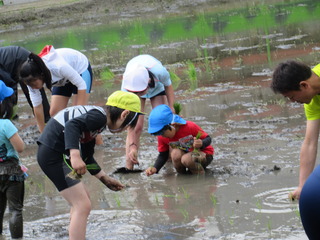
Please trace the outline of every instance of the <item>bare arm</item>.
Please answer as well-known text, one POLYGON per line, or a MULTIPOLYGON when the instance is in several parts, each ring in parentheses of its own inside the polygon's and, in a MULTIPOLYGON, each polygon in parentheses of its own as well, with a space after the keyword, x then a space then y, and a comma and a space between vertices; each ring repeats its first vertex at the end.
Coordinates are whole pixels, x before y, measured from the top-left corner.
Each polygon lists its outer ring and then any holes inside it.
MULTIPOLYGON (((139 164, 138 157, 138 153, 140 138, 143 129, 144 121, 144 116, 139 114, 139 118, 136 126, 134 129, 130 128, 129 127, 126 142, 126 167, 129 169, 133 169, 134 164, 139 164)), ((141 111, 144 112, 145 104, 145 99, 140 98, 141 102, 141 111)))
POLYGON ((20 153, 25 149, 25 145, 23 141, 19 135, 20 134, 16 133, 10 138, 10 142, 16 151, 20 153))
POLYGON ((34 113, 37 123, 39 131, 42 133, 45 126, 45 121, 44 116, 43 105, 41 104, 35 107, 34 108, 34 113))
POLYGON ((80 175, 84 175, 85 174, 87 169, 86 170, 86 165, 81 156, 79 149, 70 149, 70 160, 72 167, 76 173, 80 175))
POLYGON ((173 86, 171 85, 167 86, 165 86, 165 90, 167 98, 168 104, 172 111, 174 112, 174 110, 173 105, 175 100, 174 95, 174 93, 173 86))
POLYGON ((308 120, 307 123, 306 133, 305 138, 302 144, 300 154, 300 166, 299 181, 299 185, 297 189, 292 193, 291 197, 299 199, 302 188, 305 182, 313 170, 315 165, 317 153, 318 139, 319 138, 320 120, 308 120))

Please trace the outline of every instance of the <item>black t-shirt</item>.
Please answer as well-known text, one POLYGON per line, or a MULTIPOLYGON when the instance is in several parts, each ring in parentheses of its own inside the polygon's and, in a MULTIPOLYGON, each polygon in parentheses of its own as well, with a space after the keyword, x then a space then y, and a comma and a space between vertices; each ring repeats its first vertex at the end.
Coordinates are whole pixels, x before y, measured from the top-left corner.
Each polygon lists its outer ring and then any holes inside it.
MULTIPOLYGON (((70 149, 77 149, 84 150, 83 148, 86 147, 92 148, 95 146, 92 143, 97 135, 103 131, 106 127, 107 121, 106 113, 103 108, 95 106, 72 106, 74 107, 69 107, 58 112, 54 117, 50 119, 41 135, 38 140, 38 144, 40 143, 58 152, 64 153, 68 153, 70 149)), ((88 148, 86 151, 91 152, 88 148)))

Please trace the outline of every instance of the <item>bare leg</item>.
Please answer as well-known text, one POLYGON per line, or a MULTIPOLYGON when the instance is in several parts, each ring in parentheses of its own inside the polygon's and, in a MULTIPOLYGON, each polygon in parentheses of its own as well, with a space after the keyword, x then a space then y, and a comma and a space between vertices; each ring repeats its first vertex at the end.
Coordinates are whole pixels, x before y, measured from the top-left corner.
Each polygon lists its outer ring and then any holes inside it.
MULTIPOLYGON (((203 174, 205 173, 204 169, 201 164, 202 163, 196 162, 194 161, 192 157, 192 153, 190 152, 182 156, 181 161, 184 166, 190 170, 192 174, 203 174)), ((199 151, 200 157, 201 159, 205 159, 205 153, 199 151)))
POLYGON ((187 172, 186 169, 186 168, 182 163, 181 161, 184 154, 184 152, 182 150, 178 149, 172 149, 171 153, 171 157, 173 165, 175 168, 177 172, 183 174, 187 172))
POLYGON ((51 99, 50 114, 52 116, 53 116, 58 112, 63 109, 67 107, 69 99, 69 97, 67 97, 59 95, 52 95, 51 99))
POLYGON ((91 202, 88 193, 85 188, 82 182, 77 184, 60 192, 62 196, 66 199, 71 206, 71 212, 72 216, 70 216, 69 235, 69 240, 85 240, 87 221, 87 219, 91 210, 91 202))

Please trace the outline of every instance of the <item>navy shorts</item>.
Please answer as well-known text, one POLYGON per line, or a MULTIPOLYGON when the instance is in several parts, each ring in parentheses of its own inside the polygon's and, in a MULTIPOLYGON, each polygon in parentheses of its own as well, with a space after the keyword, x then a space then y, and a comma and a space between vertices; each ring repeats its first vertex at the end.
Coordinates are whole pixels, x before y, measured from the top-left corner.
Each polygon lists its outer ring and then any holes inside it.
MULTIPOLYGON (((77 87, 70 82, 66 84, 66 85, 58 87, 53 87, 52 90, 52 95, 58 95, 62 96, 71 97, 73 93, 74 94, 77 94, 78 89, 77 88, 77 87)), ((88 69, 80 75, 83 79, 85 81, 87 88, 86 92, 89 93, 91 92, 92 82, 93 77, 92 70, 90 63, 89 62, 88 69)))
MULTIPOLYGON (((71 165, 69 161, 65 161, 65 155, 50 148, 43 144, 39 143, 37 155, 37 160, 42 170, 55 185, 59 192, 76 184, 80 182, 80 180, 68 177, 68 174, 72 171, 70 167, 71 165)), ((94 159, 93 156, 95 141, 92 141, 86 144, 82 144, 81 146, 86 145, 89 147, 83 147, 81 154, 83 159, 85 159, 86 164, 96 164, 97 168, 93 169, 88 169, 91 175, 95 175, 101 171, 101 169, 94 159)))

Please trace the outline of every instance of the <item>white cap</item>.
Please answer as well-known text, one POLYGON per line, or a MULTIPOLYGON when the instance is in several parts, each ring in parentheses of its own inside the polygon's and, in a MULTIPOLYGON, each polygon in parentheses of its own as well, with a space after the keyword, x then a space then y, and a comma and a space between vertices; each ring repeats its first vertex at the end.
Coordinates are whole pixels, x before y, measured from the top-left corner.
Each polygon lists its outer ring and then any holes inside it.
POLYGON ((128 66, 123 75, 123 78, 122 87, 128 91, 133 92, 141 92, 145 90, 148 86, 149 80, 149 74, 147 70, 143 65, 136 63, 133 64, 128 66))

